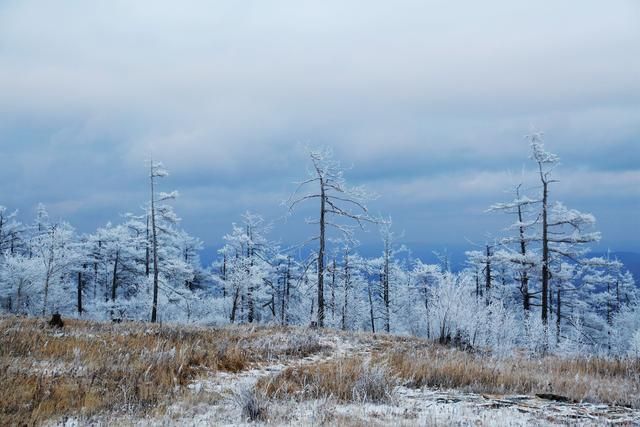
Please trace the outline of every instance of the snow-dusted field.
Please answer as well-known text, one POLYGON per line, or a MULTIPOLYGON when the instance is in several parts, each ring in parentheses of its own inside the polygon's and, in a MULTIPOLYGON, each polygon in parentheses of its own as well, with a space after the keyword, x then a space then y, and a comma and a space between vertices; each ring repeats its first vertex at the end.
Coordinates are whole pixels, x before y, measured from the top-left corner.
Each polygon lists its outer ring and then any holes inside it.
MULTIPOLYGON (((140 413, 123 411, 118 408, 83 420, 75 417, 52 420, 47 425, 100 425, 161 426, 176 425, 195 426, 228 425, 340 425, 348 426, 403 425, 488 425, 528 426, 533 425, 640 425, 640 411, 624 407, 589 403, 566 403, 525 395, 475 393, 426 387, 416 388, 401 383, 394 386, 388 400, 376 403, 365 400, 345 402, 330 396, 314 399, 295 398, 285 399, 270 398, 258 393, 257 398, 264 414, 257 420, 251 421, 243 411, 246 400, 245 394, 256 387, 257 381, 272 378, 287 369, 300 368, 338 361, 354 355, 368 361, 377 350, 377 342, 361 335, 350 336, 342 333, 307 331, 310 335, 318 337, 322 350, 309 356, 280 358, 276 361, 256 362, 250 368, 236 372, 213 372, 189 383, 187 392, 166 407, 162 413, 141 415, 140 413)), ((291 338, 276 333, 270 345, 277 348, 291 338)))
POLYGON ((601 425, 605 424, 640 425, 640 401, 637 392, 640 381, 640 365, 638 360, 531 358, 522 355, 496 358, 487 354, 468 352, 409 337, 300 328, 237 326, 213 328, 135 323, 112 324, 68 319, 63 330, 48 328, 43 318, 0 317, 0 425, 101 426, 318 425, 601 425), (566 403, 535 396, 541 392, 566 396, 566 403))

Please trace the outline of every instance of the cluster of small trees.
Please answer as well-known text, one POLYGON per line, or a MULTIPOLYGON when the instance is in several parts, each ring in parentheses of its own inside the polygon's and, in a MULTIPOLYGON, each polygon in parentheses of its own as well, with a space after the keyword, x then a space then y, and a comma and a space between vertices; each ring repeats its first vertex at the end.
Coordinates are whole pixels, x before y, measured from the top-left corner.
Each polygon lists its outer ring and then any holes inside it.
POLYGON ((78 235, 69 223, 51 220, 43 204, 38 206, 35 220, 30 224, 23 224, 18 221, 16 212, 11 213, 4 207, 0 207, 0 292, 4 309, 14 313, 34 315, 45 315, 53 312, 118 320, 125 318, 150 320, 154 323, 158 318, 158 304, 166 306, 165 318, 178 320, 185 316, 189 319, 193 300, 204 296, 208 273, 200 266, 199 253, 203 243, 177 227, 178 218, 166 202, 177 195, 156 192, 156 179, 167 174, 160 163, 152 163, 150 171, 150 197, 148 205, 140 215, 126 214, 121 224, 115 225, 110 223, 91 234, 78 235))
POLYGON ((539 186, 526 190, 522 182, 515 187, 513 200, 492 205, 489 211, 504 212, 513 219, 504 236, 487 243, 481 249, 467 252, 467 268, 453 273, 446 260, 437 265, 424 263, 399 246, 390 221, 369 214, 367 202, 376 197, 361 187, 348 187, 340 165, 327 149, 310 153, 309 177, 301 182, 286 204, 290 213, 303 203, 315 205, 318 215, 306 221, 318 232, 306 242, 307 252, 282 247, 269 239, 270 225, 259 215, 247 211, 225 237, 217 261, 205 269, 198 258, 203 243, 179 228, 179 221, 168 202, 178 194, 157 192, 158 180, 168 174, 160 163, 151 162, 149 170, 150 197, 141 215, 126 214, 121 225, 108 224, 89 235, 78 235, 68 223, 51 221, 43 205, 38 206, 35 220, 26 226, 18 221, 17 215, 0 206, 0 297, 5 311, 41 316, 54 312, 102 319, 199 322, 209 324, 236 323, 288 324, 418 335, 445 343, 504 352, 520 347, 535 352, 599 352, 613 354, 640 354, 640 296, 632 275, 613 257, 589 258, 587 245, 601 237, 593 230, 594 216, 570 209, 553 199, 553 170, 559 159, 544 149, 541 133, 529 136, 539 186), (356 233, 367 226, 379 229, 382 249, 379 257, 369 258, 358 255, 356 233), (297 253, 309 253, 307 257, 293 256, 297 253))

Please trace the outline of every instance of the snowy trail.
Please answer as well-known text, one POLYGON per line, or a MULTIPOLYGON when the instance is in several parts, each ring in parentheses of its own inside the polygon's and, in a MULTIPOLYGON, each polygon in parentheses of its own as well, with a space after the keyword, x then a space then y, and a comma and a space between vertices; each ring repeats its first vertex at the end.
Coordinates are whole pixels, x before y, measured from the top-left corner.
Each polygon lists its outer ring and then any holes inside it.
POLYGON ((239 388, 253 386, 260 378, 277 374, 286 368, 321 363, 348 356, 370 356, 370 350, 366 347, 357 347, 340 336, 323 336, 319 341, 323 349, 321 352, 298 359, 286 359, 286 364, 282 361, 272 364, 257 364, 253 368, 235 373, 223 372, 218 372, 205 379, 201 379, 187 386, 196 392, 206 391, 218 393, 227 397, 232 396, 239 388))
MULTIPOLYGON (((484 425, 535 426, 558 425, 640 425, 640 411, 622 407, 581 403, 564 403, 526 395, 492 395, 426 388, 419 389, 397 386, 391 403, 382 404, 340 403, 329 400, 289 401, 270 401, 268 425, 407 425, 484 425)), ((290 359, 272 364, 264 364, 236 373, 221 372, 193 383, 189 387, 196 393, 210 393, 218 396, 215 404, 193 405, 178 402, 170 407, 162 419, 154 420, 147 419, 136 425, 244 425, 239 407, 233 399, 239 389, 253 386, 261 378, 274 375, 289 367, 309 365, 348 356, 370 356, 373 349, 371 343, 345 340, 342 336, 323 336, 321 340, 324 350, 319 353, 299 359, 290 359)))

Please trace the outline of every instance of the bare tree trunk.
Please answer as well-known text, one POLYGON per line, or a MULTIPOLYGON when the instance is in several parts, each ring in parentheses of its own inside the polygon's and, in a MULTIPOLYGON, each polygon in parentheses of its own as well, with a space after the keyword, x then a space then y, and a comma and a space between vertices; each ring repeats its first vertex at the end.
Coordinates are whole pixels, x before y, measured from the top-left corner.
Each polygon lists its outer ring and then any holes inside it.
MULTIPOLYGON (((188 290, 193 291, 193 282, 190 280, 185 280, 185 288, 190 289, 188 290)), ((189 262, 189 257, 188 250, 186 247, 184 250, 184 258, 185 264, 188 264, 189 262)))
POLYGON ((46 279, 45 277, 44 294, 44 299, 43 304, 42 315, 43 317, 46 313, 46 309, 48 297, 49 281, 49 276, 48 273, 46 279))
POLYGON ((46 313, 46 309, 48 302, 48 295, 50 283, 50 279, 53 273, 52 271, 54 258, 55 231, 55 227, 53 227, 50 232, 51 240, 49 249, 48 262, 46 266, 46 274, 44 286, 44 296, 42 313, 43 317, 46 313))
POLYGON ((554 295, 552 285, 551 287, 551 283, 549 286, 549 297, 548 302, 549 314, 548 312, 549 318, 552 318, 553 314, 553 306, 554 302, 553 299, 554 295))
POLYGON ((486 305, 489 305, 491 296, 492 273, 491 268, 491 253, 490 246, 486 244, 486 253, 485 276, 485 294, 486 302, 485 300, 486 305))
POLYGON ((150 235, 149 226, 149 217, 147 214, 146 219, 146 238, 145 243, 146 241, 145 250, 145 273, 147 277, 150 275, 150 260, 149 233, 150 235))
POLYGON ((116 298, 117 280, 117 272, 119 261, 119 251, 116 251, 116 255, 114 263, 113 274, 112 278, 111 297, 111 302, 115 302, 116 298))
POLYGON ((230 321, 231 323, 235 323, 238 303, 239 293, 239 288, 236 288, 233 300, 231 313, 230 317, 230 321))
POLYGON ((542 301, 541 316, 543 324, 546 326, 548 322, 548 298, 549 276, 549 252, 547 207, 548 199, 548 184, 541 170, 540 173, 543 185, 542 216, 542 291, 541 289, 542 297, 542 301))
POLYGON ((249 286, 248 288, 247 297, 247 319, 248 323, 253 323, 255 314, 255 309, 253 291, 253 286, 249 286))
POLYGON ((560 340, 561 318, 561 291, 560 287, 558 287, 557 292, 557 302, 556 300, 557 305, 556 316, 556 344, 559 344, 560 340))
POLYGON ((287 267, 284 278, 281 299, 281 324, 284 325, 287 323, 286 314, 286 310, 288 302, 289 292, 290 270, 290 265, 291 259, 289 256, 287 259, 287 267))
POLYGON ((425 279, 424 288, 424 302, 426 317, 427 326, 426 324, 427 336, 428 340, 430 337, 430 332, 429 311, 429 299, 428 284, 425 279))
POLYGON ((367 288, 368 292, 368 296, 370 308, 370 317, 371 327, 372 333, 375 333, 375 324, 374 313, 372 295, 371 289, 371 285, 369 282, 367 288))
POLYGON ((152 162, 151 171, 151 214, 152 238, 153 260, 153 298, 152 307, 151 322, 157 322, 157 313, 158 291, 159 282, 158 259, 157 230, 156 226, 155 203, 154 178, 153 175, 153 164, 152 162))
POLYGON ((82 315, 83 310, 82 303, 82 272, 78 270, 77 279, 77 311, 79 315, 82 315))
POLYGON ((611 286, 610 282, 607 282, 607 312, 606 317, 607 323, 610 327, 612 325, 613 317, 613 305, 611 299, 611 286))
POLYGON ((324 290, 323 286, 324 272, 325 237, 325 218, 326 208, 325 204, 326 200, 324 185, 324 182, 321 178, 320 182, 321 190, 321 194, 320 201, 321 199, 320 216, 320 236, 317 266, 318 267, 317 278, 318 283, 317 294, 318 305, 317 312, 317 321, 320 328, 324 327, 324 290))
POLYGON ((336 275, 336 260, 334 256, 332 264, 332 272, 331 293, 331 310, 332 322, 336 321, 335 320, 335 297, 336 275))
POLYGON ((223 290, 222 288, 223 294, 223 298, 226 298, 226 284, 227 276, 226 272, 227 268, 227 263, 226 252, 223 256, 222 274, 223 286, 223 290))
POLYGON ((390 307, 389 284, 389 261, 390 255, 389 240, 388 237, 385 241, 385 254, 383 276, 383 300, 385 313, 384 315, 385 319, 385 323, 384 327, 386 332, 390 334, 390 307))
MULTIPOLYGON (((254 289, 253 283, 250 280, 247 292, 248 323, 253 323, 255 316, 254 289)), ((250 265, 247 271, 247 276, 249 277, 251 268, 254 264, 253 258, 254 252, 252 245, 249 243, 247 245, 247 256, 250 260, 250 265)), ((251 226, 247 225, 246 229, 246 233, 249 242, 253 241, 252 240, 252 231, 251 226)))
POLYGON ((313 316, 315 309, 315 299, 312 299, 311 303, 310 318, 310 323, 313 327, 313 316))
MULTIPOLYGON (((525 317, 528 316, 530 309, 530 296, 528 282, 529 284, 529 279, 528 274, 526 270, 526 267, 523 263, 522 267, 523 269, 520 275, 521 287, 521 292, 523 299, 523 308, 525 312, 525 317)), ((526 257, 526 245, 525 234, 524 226, 520 225, 519 228, 520 250, 521 254, 523 257, 523 262, 525 262, 524 257, 526 257)), ((522 208, 519 203, 517 208, 518 212, 518 220, 521 225, 523 222, 522 208)), ((519 199, 519 191, 517 195, 519 199)))
POLYGON ((348 251, 345 251, 345 259, 344 272, 345 276, 344 285, 344 301, 342 309, 342 313, 341 326, 342 330, 346 330, 346 320, 348 301, 348 295, 350 283, 349 273, 348 258, 348 251))
MULTIPOLYGON (((97 297, 97 293, 98 275, 98 270, 97 255, 93 265, 94 269, 94 274, 93 299, 95 303, 95 301, 97 297)), ((101 242, 99 239, 98 244, 98 250, 100 251, 101 246, 101 242)))

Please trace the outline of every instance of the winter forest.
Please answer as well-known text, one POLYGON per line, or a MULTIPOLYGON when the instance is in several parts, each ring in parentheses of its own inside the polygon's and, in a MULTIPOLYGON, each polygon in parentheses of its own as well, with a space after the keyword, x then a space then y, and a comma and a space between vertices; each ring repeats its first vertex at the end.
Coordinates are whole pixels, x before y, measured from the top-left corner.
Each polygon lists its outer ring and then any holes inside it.
POLYGON ((449 2, 432 0, 368 1, 67 1, 0 1, 0 427, 165 426, 558 426, 640 425, 640 0, 572 0, 449 2))
POLYGON ((495 237, 469 247, 464 268, 454 272, 445 254, 437 264, 428 264, 413 256, 388 216, 371 214, 366 204, 377 196, 374 189, 349 185, 347 171, 329 149, 308 150, 308 175, 291 184, 291 197, 280 206, 289 221, 306 222, 309 238, 286 246, 270 232, 271 222, 256 212, 238 213, 238 221, 230 225, 212 265, 201 264, 202 240, 183 231, 179 215, 170 205, 179 192, 171 190, 171 177, 161 162, 154 160, 147 163, 148 199, 139 201, 145 209, 131 211, 87 234, 78 234, 71 223, 51 218, 41 203, 32 219, 8 207, 0 206, 0 299, 4 313, 46 317, 58 312, 64 317, 119 322, 136 321, 217 326, 228 324, 293 325, 415 336, 461 348, 482 349, 501 356, 524 350, 530 354, 640 356, 640 289, 624 265, 613 256, 589 256, 589 246, 600 239, 594 216, 565 206, 554 194, 564 183, 553 176, 560 159, 545 146, 542 133, 533 133, 527 137, 529 151, 521 154, 531 164, 526 180, 512 188, 511 198, 487 200, 487 211, 503 219, 504 229, 486 231, 495 237), (358 238, 361 233, 379 233, 379 257, 360 256, 358 238), (297 212, 303 204, 316 214, 306 219, 297 212))

